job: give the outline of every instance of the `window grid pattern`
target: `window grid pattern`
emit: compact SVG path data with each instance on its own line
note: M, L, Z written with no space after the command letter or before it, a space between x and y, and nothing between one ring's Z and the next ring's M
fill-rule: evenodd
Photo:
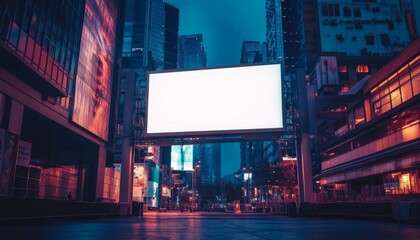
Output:
M74 78L79 46L84 9L84 0L69 1L61 0L52 1L44 0L39 1L25 0L9 1L0 2L0 42L24 61L28 65L34 69L45 79L57 88L65 92L69 93L69 86Z
M420 93L420 57L419 55L411 61L400 68L377 86L371 90L370 95L370 99L372 106L373 112L373 116L377 117L396 107L402 103L407 101Z

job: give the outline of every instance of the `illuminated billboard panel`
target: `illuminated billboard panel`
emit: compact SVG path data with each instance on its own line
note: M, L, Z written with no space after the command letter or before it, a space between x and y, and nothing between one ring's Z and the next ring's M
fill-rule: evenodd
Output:
M175 146L171 146L171 167L173 170L190 171L192 170L193 160L193 145L173 145Z
M71 120L103 139L107 139L109 115L110 111L112 76L112 66L114 55L115 23L116 15L116 7L113 0L104 1L86 0L85 13L82 31L78 66L74 96L74 107Z
M199 134L207 135L246 132L257 132L279 130L283 128L281 73L281 64L271 64L267 65L260 65L184 71L148 73L148 100L146 137L171 136L185 136Z

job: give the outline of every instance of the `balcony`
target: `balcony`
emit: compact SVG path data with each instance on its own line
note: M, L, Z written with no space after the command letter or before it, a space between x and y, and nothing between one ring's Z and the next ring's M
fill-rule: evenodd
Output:
M420 140L420 125L419 120L407 126L400 131L390 134L382 138L367 144L335 157L326 161L322 162L322 170L324 171L337 166L351 162L358 159L361 159L368 156L373 155L401 144L406 143L410 141L416 140Z

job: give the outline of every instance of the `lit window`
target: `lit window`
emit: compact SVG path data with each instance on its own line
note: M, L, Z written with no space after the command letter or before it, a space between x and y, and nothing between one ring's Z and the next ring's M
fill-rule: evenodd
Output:
M357 65L356 71L358 72L356 73L369 73L369 67L366 65Z
M342 86L341 89L342 94L343 93L348 92L350 88L348 87L350 86Z
M410 178L410 174L408 173L404 174L402 174L400 180L400 191L402 191L402 193L409 193L409 192L411 189Z
M343 65L345 66L340 66L339 69L341 73L346 73L347 71L347 66Z
M364 109L362 104L361 104L355 108L354 111L354 122L355 126L357 126L361 124L365 123L365 118Z

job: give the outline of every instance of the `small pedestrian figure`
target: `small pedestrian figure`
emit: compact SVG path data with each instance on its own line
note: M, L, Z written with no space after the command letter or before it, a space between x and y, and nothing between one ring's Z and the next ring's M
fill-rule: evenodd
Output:
M70 201L72 200L72 194L70 191L67 196L67 200Z

